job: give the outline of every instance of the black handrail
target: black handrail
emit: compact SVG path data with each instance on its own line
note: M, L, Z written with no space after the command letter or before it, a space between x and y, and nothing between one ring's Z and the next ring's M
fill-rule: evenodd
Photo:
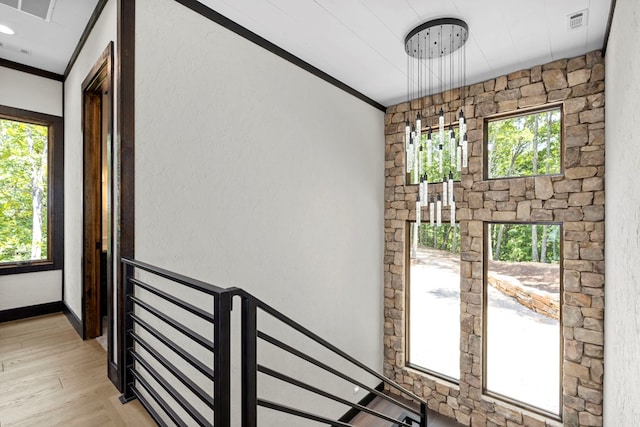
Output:
M280 380L329 399L358 410L393 423L395 423L405 427L412 427L411 425L400 422L398 420L381 413L339 397L313 386L291 377L269 368L259 365L258 366L258 372Z
M128 298L138 306L144 309L192 340L210 351L214 351L214 342L207 339L191 329L174 320L169 316L163 313L149 304L134 296Z
M326 348L373 376L382 381L387 385L394 388L417 402L422 402L423 399L382 375L346 353L301 325L262 301L243 290L239 289L234 292L237 295L242 295L246 298L251 298L255 300L258 308L267 313Z
M155 338L176 354L186 361L208 378L213 381L214 379L214 374L213 369L208 367L193 356L191 354L175 344L163 334L143 320L138 317L134 314L130 314L131 317L135 323L144 329Z
M130 281L137 286L153 294L162 298L167 301L172 303L177 306L184 309L189 312L194 314L209 322L214 322L214 315L207 311L193 305L185 301L173 296L166 292L160 290L135 278L131 278Z
M132 332L132 336L135 342L141 346L146 351L150 354L168 371L192 392L212 409L214 409L214 398L208 394L198 385L191 379L189 377L182 375L180 371L174 367L172 363L151 346L152 345L134 332Z
M231 420L231 313L234 298L239 298L241 303L241 410L243 427L257 427L258 407L335 426L349 426L348 415L336 420L258 396L258 372L349 408L349 412L360 411L399 426L411 427L417 419L421 427L427 426L427 405L423 399L392 381L267 304L241 289L235 288L224 289L135 260L123 259L125 278L126 335L123 340L126 350L123 381L125 389L121 398L123 402L137 397L159 425L165 425L165 416L177 425L190 425L194 422L202 426L229 427ZM264 341L325 371L405 410L404 414L407 418L397 419L357 403L258 363L258 340ZM305 336L365 373L416 402L420 408L415 408L317 359L296 348L270 336L258 327L258 311L265 313L285 326ZM136 269L179 284L213 297L213 309L209 312L154 286L151 279L144 281L134 276ZM142 289L185 312L199 317L213 326L213 340L203 336L156 307L144 295L136 294L136 289ZM213 366L209 367L184 348L169 338L156 323L166 325L189 341L198 344L213 357ZM186 376L183 370L163 354L167 349L193 367L211 383L213 389L211 395L197 382ZM210 414L202 414L172 385L173 377L211 410ZM190 420L184 421L147 379L152 378L157 385L188 414ZM153 366L160 365L171 375L167 378ZM161 416L154 406L161 408L165 415ZM162 343L160 348L153 347L156 342ZM154 363L150 362L144 355L150 355ZM144 394L137 388L136 383L144 389ZM145 336L154 337L152 342Z
M265 333L258 331L258 337L263 340L320 368L334 375L362 388L375 395L409 411L415 412L415 409L371 387L343 373L292 347L272 337Z
M176 273L142 262L125 258L120 259L124 264L137 269L149 272L156 276L161 277L211 295L219 294L234 289L234 288L225 289L211 284Z

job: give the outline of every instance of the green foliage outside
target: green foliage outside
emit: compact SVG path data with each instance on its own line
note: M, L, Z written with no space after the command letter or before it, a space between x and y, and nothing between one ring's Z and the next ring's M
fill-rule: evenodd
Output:
M451 226L450 223L443 223L439 226L422 223L418 229L418 247L430 248L447 251L453 253L459 253L459 225Z
M513 177L552 174L560 173L561 119L561 114L559 109L488 122L488 168L489 178Z
M522 262L528 262L559 263L560 255L560 225L511 224L489 224L489 245L491 249L490 258L497 261Z
M47 189L48 127L10 120L0 119L0 263L33 260L47 259Z

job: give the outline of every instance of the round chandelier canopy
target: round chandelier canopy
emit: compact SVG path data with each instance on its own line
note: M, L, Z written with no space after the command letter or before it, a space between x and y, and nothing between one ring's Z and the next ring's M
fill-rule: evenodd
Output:
M426 22L418 26L408 33L405 39L405 51L410 57L421 59L429 59L446 56L458 50L466 43L468 36L468 25L462 20L455 18L441 18Z

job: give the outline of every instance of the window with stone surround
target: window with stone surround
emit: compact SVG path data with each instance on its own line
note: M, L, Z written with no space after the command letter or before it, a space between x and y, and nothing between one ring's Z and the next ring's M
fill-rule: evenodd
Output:
M562 108L558 106L508 116L504 117L487 119L485 123L485 177L489 179L560 174L562 169Z
M418 238L417 245L413 245L416 223L410 222L408 228L410 237L406 239L410 244L407 253L410 259L407 272L409 314L408 319L407 348L408 366L454 382L458 381L460 375L459 368L460 324L460 268L459 245L459 225L443 224L439 226L422 223L418 228Z
M488 223L485 232L486 250L484 300L485 319L484 368L484 385L485 393L521 406L556 417L560 417L561 399L561 377L560 373L561 353L560 303L561 287L561 225L552 223L538 224Z

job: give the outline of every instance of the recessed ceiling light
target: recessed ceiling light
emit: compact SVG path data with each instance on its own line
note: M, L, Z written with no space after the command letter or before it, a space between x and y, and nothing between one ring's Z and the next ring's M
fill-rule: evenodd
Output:
M15 34L14 30L9 27L5 25L0 24L0 33L11 35L13 35Z

